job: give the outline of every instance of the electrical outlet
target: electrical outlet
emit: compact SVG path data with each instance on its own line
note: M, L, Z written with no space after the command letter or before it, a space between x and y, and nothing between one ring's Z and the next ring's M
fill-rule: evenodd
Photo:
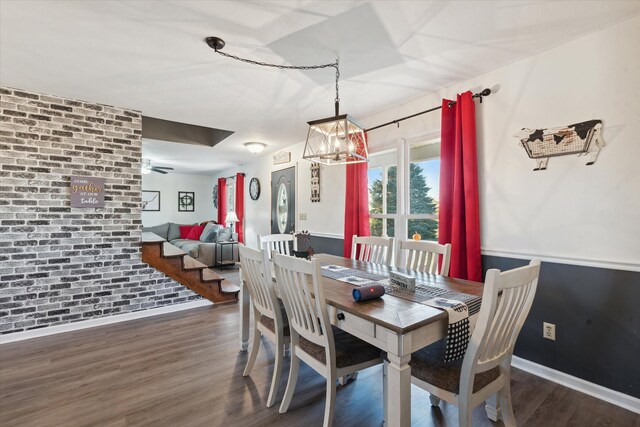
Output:
M556 325L551 323L543 322L543 337L547 339L554 340L555 342L556 336L556 331L555 329Z
M299 219L302 220L307 220L307 214L305 213L299 213Z

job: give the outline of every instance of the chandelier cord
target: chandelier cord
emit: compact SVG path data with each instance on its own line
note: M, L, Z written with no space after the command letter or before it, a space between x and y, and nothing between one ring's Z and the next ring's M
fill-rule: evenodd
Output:
M338 105L340 100L339 95L339 79L340 75L339 64L339 60L337 57L335 62L321 65L313 65L303 66L291 65L273 64L249 59L230 54L214 48L214 51L220 55L226 57L250 64L267 67L282 69L311 70L329 68L334 68L336 71L336 84L335 82L336 95L334 102Z

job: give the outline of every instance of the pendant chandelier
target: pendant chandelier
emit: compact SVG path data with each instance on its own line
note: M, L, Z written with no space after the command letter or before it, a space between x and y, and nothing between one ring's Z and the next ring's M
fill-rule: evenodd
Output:
M309 127L303 157L310 161L330 165L349 164L363 162L368 162L368 153L364 128L350 116L346 114L340 115L339 106L339 79L340 75L338 58L334 63L308 66L293 66L272 64L246 59L220 51L225 47L225 41L217 37L206 37L205 42L217 53L223 56L255 65L284 69L308 70L326 68L334 68L336 78L335 82L336 94L334 101L334 116L308 122Z

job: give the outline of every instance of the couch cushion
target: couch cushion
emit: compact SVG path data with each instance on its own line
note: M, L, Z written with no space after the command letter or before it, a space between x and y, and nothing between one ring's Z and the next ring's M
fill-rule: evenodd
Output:
M227 227L219 230L215 241L218 242L224 241L228 241L230 240L232 235L232 231L231 227Z
M462 358L452 362L444 362L446 343L446 338L445 338L412 354L410 362L412 376L422 380L437 387L448 391L457 394L459 393L459 387L462 362ZM477 392L498 378L500 374L499 368L496 367L491 370L476 374L474 380L473 393Z
M214 242L216 237L217 237L218 231L218 230L222 227L217 224L215 224L211 222L207 223L200 237L200 241L205 242Z
M142 232L150 232L155 234L167 240L171 240L168 237L168 232L170 227L170 223L165 223L156 226L148 227L144 227L142 228Z
M189 234L194 225L181 225L179 226L180 230L180 239L188 239Z
M169 228L168 233L167 240L171 241L172 240L179 239L180 237L180 228L179 230L180 225L187 225L185 224L169 223Z
M381 355L381 350L332 325L335 344L336 358L336 367L341 368L355 365L376 359L380 359ZM300 348L307 353L324 364L326 364L326 353L325 348L310 341L300 335L299 344Z
M186 252L191 256L196 258L199 257L199 246L201 242L198 240L180 239L176 239L169 242L177 247Z
M197 225L192 227L188 235L187 234L187 239L200 241L199 240L202 233L204 229L204 226L199 226Z

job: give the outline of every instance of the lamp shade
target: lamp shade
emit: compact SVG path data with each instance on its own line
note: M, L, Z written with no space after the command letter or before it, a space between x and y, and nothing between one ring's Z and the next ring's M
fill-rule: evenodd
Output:
M363 127L348 115L340 115L329 118L308 122L309 128L303 158L312 161L329 165L368 162L368 152Z
M235 212L236 211L229 211L226 216L225 223L234 223L239 222L239 220Z

